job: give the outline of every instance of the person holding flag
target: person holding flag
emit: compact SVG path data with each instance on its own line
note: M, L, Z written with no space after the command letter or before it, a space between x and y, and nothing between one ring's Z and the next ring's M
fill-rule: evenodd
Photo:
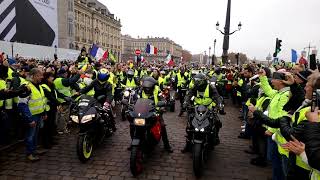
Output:
M84 68L85 71L87 66L87 65L92 63L92 60L88 55L86 51L86 49L84 46L81 50L81 52L77 59L78 67L79 70L83 68Z

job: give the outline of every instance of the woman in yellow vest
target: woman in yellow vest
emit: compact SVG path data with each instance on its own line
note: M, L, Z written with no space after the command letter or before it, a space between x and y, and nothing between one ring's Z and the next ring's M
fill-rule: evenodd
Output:
M57 112L57 108L60 104L60 103L57 99L57 94L53 84L54 78L55 78L53 73L47 72L45 73L44 74L44 78L43 82L40 86L45 96L44 99L45 107L45 111L48 117L46 121L44 121L44 125L42 131L42 135L41 133L43 147L46 149L50 149L55 142L54 143L54 138L53 138L55 130L55 121Z

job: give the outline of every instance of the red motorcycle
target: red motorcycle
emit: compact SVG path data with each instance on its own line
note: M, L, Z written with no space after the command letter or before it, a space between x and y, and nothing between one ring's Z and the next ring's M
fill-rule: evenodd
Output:
M129 108L128 118L131 125L131 136L132 140L131 145L130 168L132 174L135 176L139 175L143 169L143 159L144 155L152 151L154 147L158 144L161 139L162 134L161 133L160 115L158 114L153 101L148 99L138 99L134 106ZM159 101L156 107L165 107L165 102ZM127 104L126 99L121 103Z
M175 98L176 90L175 92L172 86L170 86L164 85L163 87L163 91L161 92L161 96L164 98L167 103L167 107L169 108L170 112L174 112L175 110L175 100L176 96Z

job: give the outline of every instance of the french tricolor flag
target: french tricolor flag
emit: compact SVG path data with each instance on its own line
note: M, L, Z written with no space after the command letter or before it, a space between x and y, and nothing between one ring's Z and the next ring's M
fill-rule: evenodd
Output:
M99 47L95 44L93 44L91 50L90 54L92 54L90 55L96 58L96 60L100 60L99 61L103 59L107 59L108 57L108 51L104 51L103 49Z
M158 51L156 47L153 46L148 43L146 49L146 53L151 54L157 54L157 50Z

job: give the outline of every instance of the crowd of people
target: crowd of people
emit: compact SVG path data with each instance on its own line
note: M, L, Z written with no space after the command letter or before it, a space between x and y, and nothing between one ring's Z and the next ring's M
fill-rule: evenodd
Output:
M179 117L183 114L190 103L201 104L211 108L217 108L221 115L225 114L223 103L223 99L231 98L234 105L240 108L241 115L239 119L243 122L239 138L252 140L252 145L244 152L258 155L249 162L257 166L266 167L269 161L272 165L272 180L299 179L320 179L320 131L318 102L320 95L320 75L319 71L312 71L299 63L291 67L277 65L269 66L253 63L240 66L234 65L193 67L189 65L181 65L177 67L172 67L165 64L136 64L132 62L124 63L95 62L87 54L86 50L82 48L81 53L76 61L39 61L31 59L20 59L10 64L4 52L0 57L0 144L7 144L17 140L24 140L26 144L26 156L29 161L39 161L38 155L44 153L56 143L55 136L69 133L70 113L70 106L74 99L82 94L86 94L95 97L105 94L105 101L115 109L121 99L121 94L117 90L125 87L140 88L139 92L142 98L151 98L158 102L158 95L168 83L173 84L180 100L180 106ZM161 122L164 146L168 152L172 152L163 118ZM182 152L190 151L190 145L189 134L187 134L186 145ZM222 124L218 118L213 118L216 127L221 128ZM218 133L214 141L216 146L220 141ZM114 111L111 116L117 116ZM41 149L36 147L41 144ZM187 87L188 91L184 92Z

